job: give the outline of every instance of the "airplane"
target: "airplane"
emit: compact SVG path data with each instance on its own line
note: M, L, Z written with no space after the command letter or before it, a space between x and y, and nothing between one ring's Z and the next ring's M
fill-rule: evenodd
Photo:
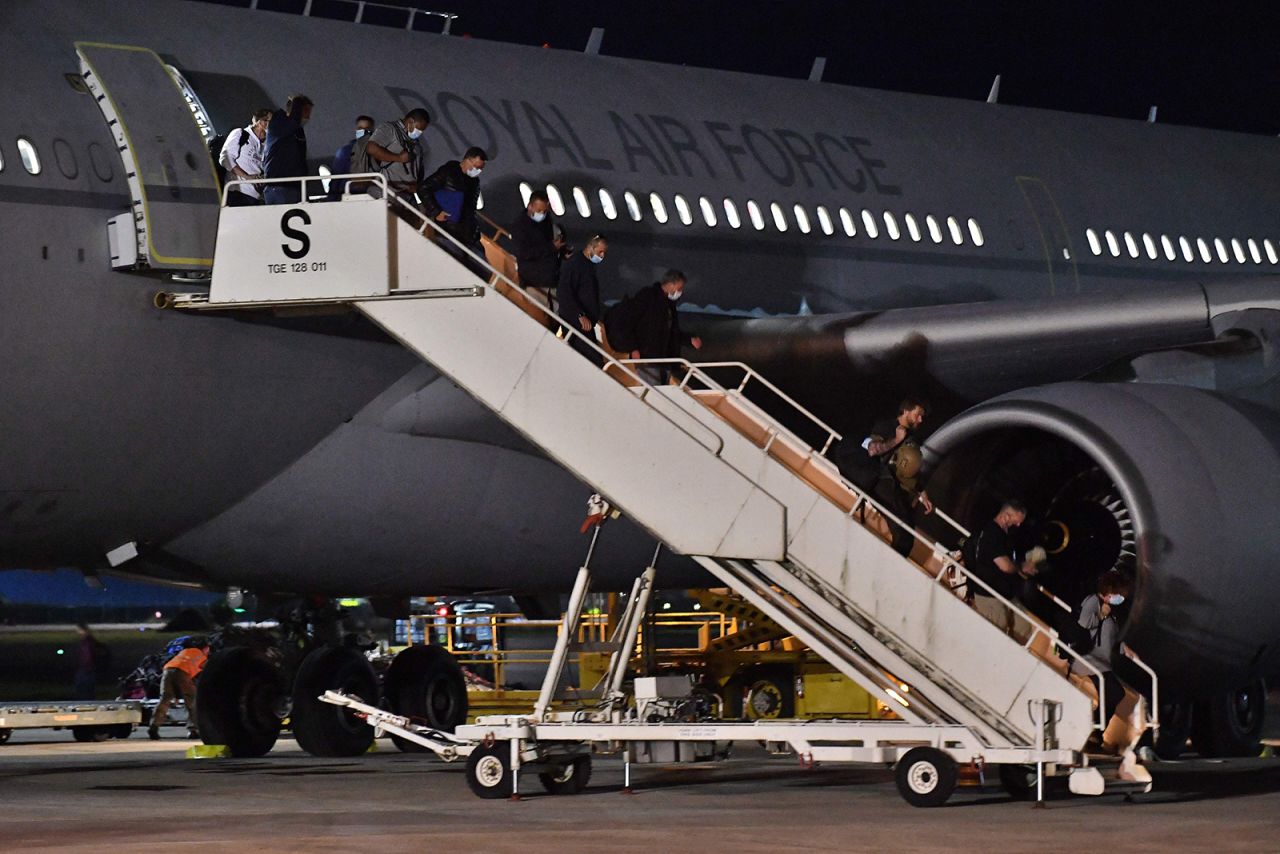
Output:
M586 489L441 375L352 314L195 316L155 309L156 290L206 286L219 201L210 163L176 147L192 130L162 124L179 103L205 139L300 91L316 101L308 157L318 175L363 112L387 120L424 105L434 118L423 142L427 164L458 156L468 144L485 147L484 212L502 223L520 215L530 189L546 188L571 241L608 234L603 295L615 300L673 266L689 273L688 322L709 342L705 357L746 360L850 437L908 393L926 397L937 430L925 445L934 499L974 525L1006 495L1020 494L1059 537L1055 558L1076 593L1113 565L1138 578L1126 637L1168 686L1165 736L1220 755L1253 750L1265 715L1264 677L1280 670L1280 599L1267 580L1280 550L1271 510L1280 502L1280 396L1274 352L1280 296L1280 238L1267 188L1280 180L1280 156L1269 138L549 50L200 2L79 0L5 6L0 183L5 273L0 292L0 432L0 568L66 567L267 595L370 595L392 603L418 593L505 591L547 603L568 586L585 544L576 533ZM143 258L121 256L142 220L119 147L76 54L91 44L163 62L172 80L124 106L123 122L158 155L169 194L153 201ZM611 527L594 564L600 585L620 590L647 561L653 542L627 523ZM673 558L661 567L665 587L699 586L709 579L690 562ZM294 628L315 647L323 608L303 608ZM200 251L166 255L161 239Z

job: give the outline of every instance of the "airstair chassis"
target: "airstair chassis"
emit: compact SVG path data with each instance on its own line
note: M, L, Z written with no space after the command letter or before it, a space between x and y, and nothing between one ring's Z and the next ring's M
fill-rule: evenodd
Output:
M940 545L915 534L938 566L936 572L897 555L866 525L866 514L904 524L841 477L824 453L840 436L745 365L740 366L826 435L820 452L734 389L725 389L690 364L680 386L657 386L549 312L537 317L519 286L397 197L373 174L374 193L337 202L223 210L210 295L161 295L161 307L220 311L345 302L441 371L582 481L592 485L673 550L694 558L899 714L902 722L672 725L624 718L616 696L609 716L551 713L542 701L533 715L484 718L452 740L437 733L443 753L490 751L495 742L510 741L510 767L518 771L526 752L535 764L583 754L582 744L762 740L779 742L816 761L913 762L911 750L932 750L933 761L1076 766L1074 790L1101 793L1101 779L1081 751L1087 734L1106 726L1085 692L1030 643L1056 640L1044 626L1034 626L1029 641L1015 641L961 601L943 579L954 576L984 589L1014 614L1031 617L960 566ZM695 374L724 405L717 409L684 385ZM414 727L376 710L358 709L376 726ZM600 354L594 365L565 344L570 337ZM1087 661L1064 649L1083 673L1098 673ZM327 701L350 706L353 699L327 695Z

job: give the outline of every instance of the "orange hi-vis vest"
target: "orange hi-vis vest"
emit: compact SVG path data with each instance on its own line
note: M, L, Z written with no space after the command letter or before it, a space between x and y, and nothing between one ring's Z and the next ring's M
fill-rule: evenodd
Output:
M193 679L197 677L206 664L208 656L201 648L187 648L178 653L164 665L164 669L180 669Z

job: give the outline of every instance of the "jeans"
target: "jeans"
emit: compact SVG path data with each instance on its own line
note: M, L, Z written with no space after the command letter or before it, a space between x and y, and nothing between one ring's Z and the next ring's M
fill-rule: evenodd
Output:
M272 205L281 204L297 204L301 202L301 195L302 185L298 183L288 183L284 184L270 184L262 186L266 204Z

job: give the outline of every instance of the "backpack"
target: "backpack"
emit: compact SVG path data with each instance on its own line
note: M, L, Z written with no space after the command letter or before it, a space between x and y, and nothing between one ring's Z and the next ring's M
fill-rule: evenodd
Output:
M222 150L230 136L238 131L245 133L245 128L239 127L222 134L217 135L208 141L209 154L214 166L214 170L218 183L219 191L223 188L227 181L227 170L221 161ZM242 136L241 145L245 142Z
M636 335L636 321L640 307L637 297L642 290L624 297L605 311L602 320L610 345L614 350L629 353L639 348L639 342Z
M380 171L378 165L374 163L372 158L368 153L368 145L372 136L372 131L354 142L351 155L350 170L352 174L373 173Z

